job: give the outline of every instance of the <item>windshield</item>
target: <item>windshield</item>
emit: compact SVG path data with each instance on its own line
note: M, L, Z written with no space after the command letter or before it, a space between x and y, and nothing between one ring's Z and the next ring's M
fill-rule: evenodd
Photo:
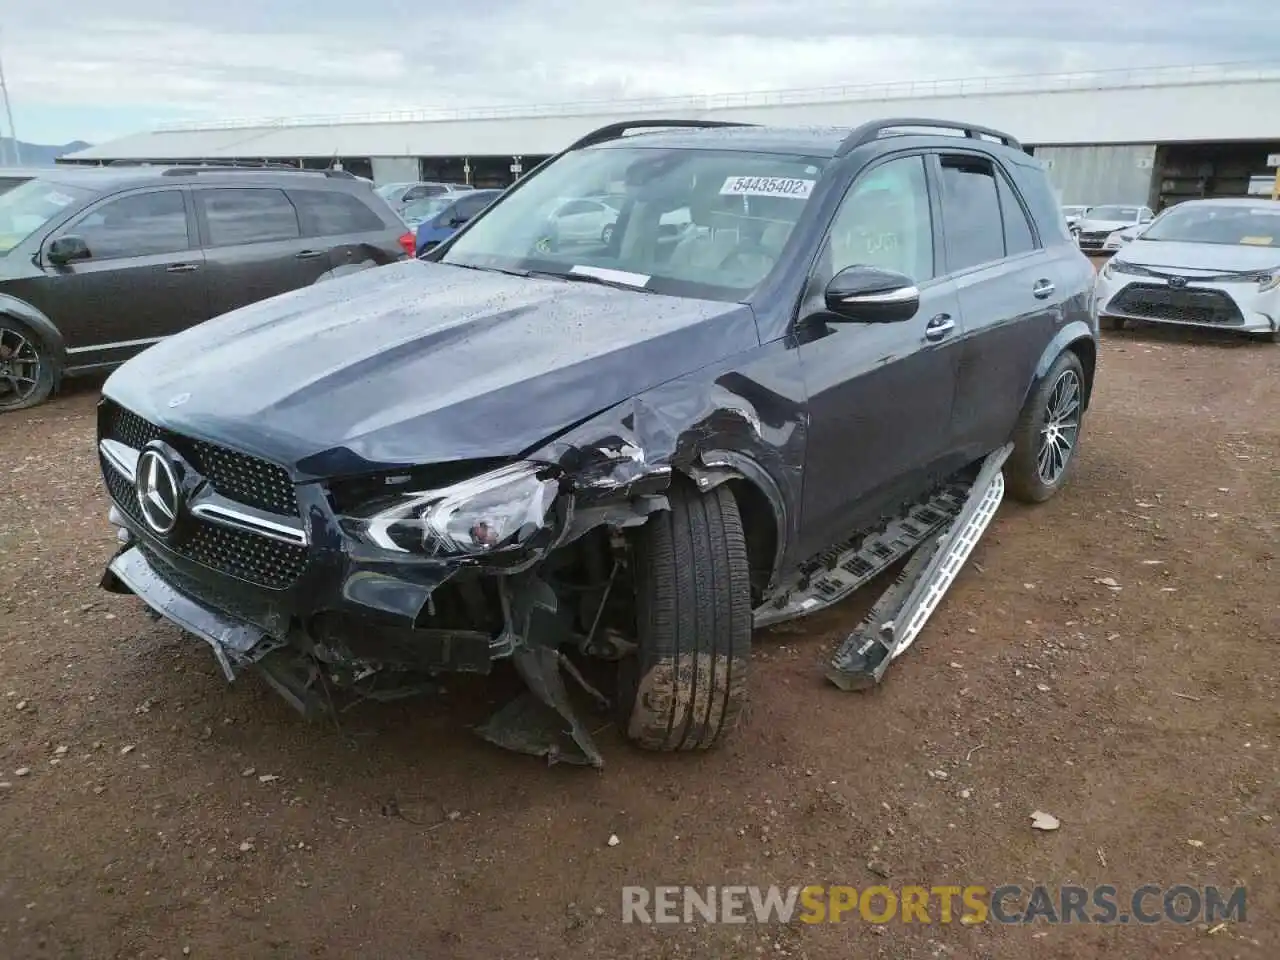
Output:
M1261 204L1256 206L1238 205L1184 205L1172 208L1151 224L1142 234L1142 240L1280 247L1280 202L1268 206Z
M802 156L650 147L613 146L575 151L559 159L491 207L449 246L441 262L477 267L588 276L656 292L726 300L739 300L769 274L806 203L826 161Z
M22 184L0 195L0 255L6 254L69 207L89 199L94 194L83 189L37 179Z
M1084 206L1067 206L1063 208L1064 214L1068 216L1081 216L1088 212L1089 208Z
M1091 220L1114 221L1135 221L1138 216L1139 208L1132 206L1099 206L1089 210L1088 215Z
M402 214L403 218L407 221L423 221L435 217L457 201L457 197L432 197L412 202L406 206Z

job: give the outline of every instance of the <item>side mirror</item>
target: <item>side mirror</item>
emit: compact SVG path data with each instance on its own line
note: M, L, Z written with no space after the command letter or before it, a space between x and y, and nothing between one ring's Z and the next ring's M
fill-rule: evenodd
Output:
M452 227L458 227L468 222L470 217L463 215L454 215L448 220L448 225Z
M825 291L826 307L839 319L855 322L872 323L889 323L909 320L919 310L920 294L913 280L905 275L875 267L856 265L842 270L833 277Z
M53 239L47 248L46 255L51 264L64 265L72 262L91 258L91 253L87 244L82 237L71 235L65 235Z

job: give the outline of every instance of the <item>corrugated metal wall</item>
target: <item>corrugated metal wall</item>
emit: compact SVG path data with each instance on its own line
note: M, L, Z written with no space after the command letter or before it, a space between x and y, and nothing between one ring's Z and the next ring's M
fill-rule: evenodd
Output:
M372 157L371 162L373 175L372 179L378 184L382 184L402 182L413 182L420 179L418 158L408 157Z
M1060 203L1067 205L1093 205L1110 203L1147 204L1151 195L1154 172L1155 146L1150 144L1126 145L1036 147L1033 155L1046 164L1050 181L1059 194Z

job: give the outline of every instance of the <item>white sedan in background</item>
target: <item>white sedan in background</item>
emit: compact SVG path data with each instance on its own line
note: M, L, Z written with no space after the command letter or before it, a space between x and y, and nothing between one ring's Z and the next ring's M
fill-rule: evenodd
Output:
M1131 205L1101 205L1089 209L1088 213L1078 221L1072 229L1081 250L1088 252L1102 252L1106 241L1110 235L1116 231L1150 222L1155 215L1147 206Z
M1166 210L1114 255L1098 275L1093 306L1101 326L1120 330L1128 320L1232 330L1280 343L1280 201L1241 198L1186 201Z

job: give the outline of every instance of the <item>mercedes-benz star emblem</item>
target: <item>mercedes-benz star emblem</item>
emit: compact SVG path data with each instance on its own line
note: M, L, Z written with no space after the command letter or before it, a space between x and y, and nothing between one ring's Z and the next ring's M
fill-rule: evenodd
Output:
M173 467L162 453L154 449L144 450L138 461L136 477L136 494L143 518L149 527L158 534L165 535L173 531L178 519L181 497L180 487Z

